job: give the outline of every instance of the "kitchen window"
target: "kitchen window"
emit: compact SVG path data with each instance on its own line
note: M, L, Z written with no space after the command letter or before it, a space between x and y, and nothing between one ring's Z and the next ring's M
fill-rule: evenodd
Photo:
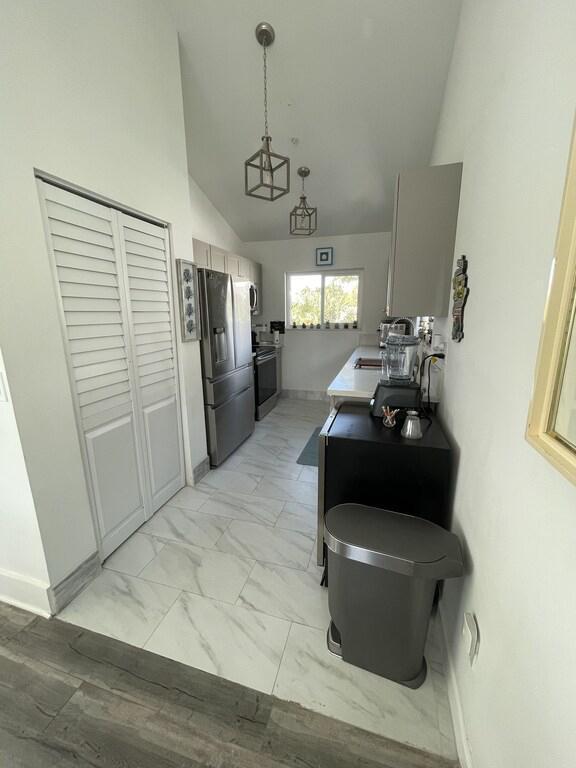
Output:
M291 273L286 276L286 318L288 327L308 328L320 325L323 329L328 324L332 330L337 324L341 328L348 326L352 328L355 324L360 325L361 271L326 271L324 272Z

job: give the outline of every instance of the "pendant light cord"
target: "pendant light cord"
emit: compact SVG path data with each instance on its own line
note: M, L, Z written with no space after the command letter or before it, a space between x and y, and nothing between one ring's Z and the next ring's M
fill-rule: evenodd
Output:
M265 136L269 136L268 129L268 103L267 80L267 45L263 45L263 61L264 83L264 117L265 131L264 129Z

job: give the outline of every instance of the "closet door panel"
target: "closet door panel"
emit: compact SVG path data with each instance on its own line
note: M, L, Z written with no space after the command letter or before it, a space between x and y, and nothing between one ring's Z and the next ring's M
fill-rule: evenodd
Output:
M96 512L101 530L106 532L104 540L104 556L115 550L143 521L143 502L138 464L133 416L129 413L98 428L85 433L88 459L91 474L94 479L94 498Z
M39 182L43 203L46 231L60 297L70 376L95 521L99 533L102 556L107 556L146 519L141 451L138 443L133 380L125 303L125 291L114 211L108 208L43 182Z
M170 398L145 407L143 411L148 453L148 461L151 472L151 488L153 498L161 498L180 476L180 441L173 439L179 432L177 400L175 395Z
M181 421L178 396L174 325L171 310L170 265L167 230L120 213L119 223L124 254L131 328L135 358L135 373L145 446L145 458L153 513L184 485L182 446Z

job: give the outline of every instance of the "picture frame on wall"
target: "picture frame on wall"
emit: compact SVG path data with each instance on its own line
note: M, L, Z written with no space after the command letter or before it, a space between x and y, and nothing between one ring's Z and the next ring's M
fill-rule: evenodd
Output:
M333 266L334 260L334 251L333 247L320 247L316 249L316 266L323 267Z
M181 335L183 342L192 341L196 341L200 339L200 323L198 302L197 273L197 268L195 264L189 261L178 259L176 261L177 267L179 294L180 296L180 313Z

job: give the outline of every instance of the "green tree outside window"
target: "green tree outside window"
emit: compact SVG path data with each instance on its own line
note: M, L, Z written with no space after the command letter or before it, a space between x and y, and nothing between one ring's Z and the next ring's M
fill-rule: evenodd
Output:
M289 322L298 325L314 326L328 322L332 326L336 323L353 325L358 320L359 282L359 274L304 274L300 275L290 275L288 280L289 302Z

